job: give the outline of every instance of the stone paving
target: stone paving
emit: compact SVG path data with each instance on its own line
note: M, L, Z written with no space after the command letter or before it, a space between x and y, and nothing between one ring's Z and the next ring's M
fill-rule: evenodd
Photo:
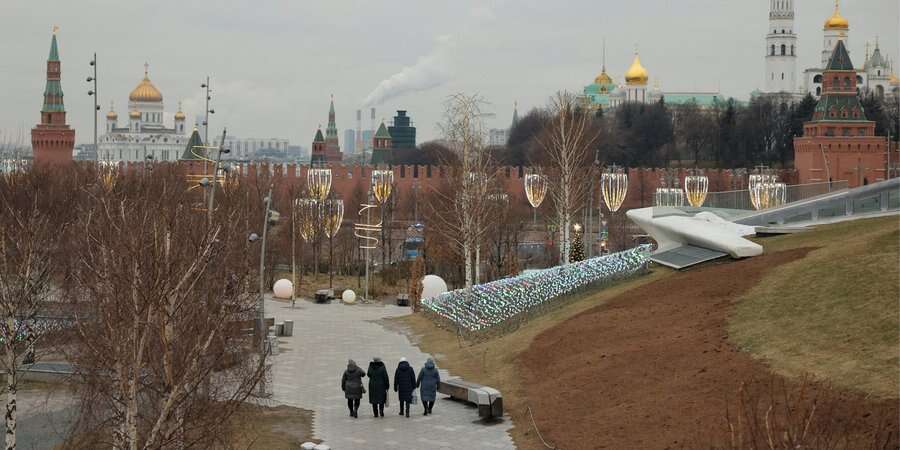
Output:
M348 359L353 359L365 370L373 356L380 356L386 365L393 385L394 370L401 357L406 357L417 372L430 355L423 353L402 334L389 330L377 323L379 319L409 314L409 307L370 305L315 304L299 300L293 310L289 304L267 301L266 317L276 317L276 321L294 320L293 337L279 337L279 352L273 361L273 402L314 410L315 414L313 427L314 437L322 440L334 450L409 449L515 449L507 430L513 425L509 419L493 424L479 422L476 408L439 395L432 415L423 416L421 404L412 406L411 418L400 417L396 394L391 390L384 418L374 418L366 394L361 402L359 419L351 418L339 383ZM450 376L445 370L441 370L441 378Z

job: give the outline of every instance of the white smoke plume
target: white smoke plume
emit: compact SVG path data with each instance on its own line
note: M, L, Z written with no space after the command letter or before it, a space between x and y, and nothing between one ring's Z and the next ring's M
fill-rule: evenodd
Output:
M494 9L504 0L496 0L488 4L482 4L469 11L469 23L465 24L457 35L444 35L437 37L430 53L419 58L414 65L405 67L397 73L380 82L368 95L363 102L366 107L377 105L391 99L408 93L428 90L444 84L452 78L453 70L453 58L458 40L456 36L463 35L477 23L489 21L495 18Z

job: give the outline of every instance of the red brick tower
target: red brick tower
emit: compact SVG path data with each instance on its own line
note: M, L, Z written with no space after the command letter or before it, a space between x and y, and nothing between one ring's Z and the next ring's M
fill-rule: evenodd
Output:
M43 106L41 110L41 122L32 131L32 143L34 164L63 164L71 162L75 139L75 131L67 125L63 97L63 93L60 82L61 74L56 35L54 30L47 66L46 83Z
M823 73L822 95L816 107L812 120L804 124L804 135L794 139L795 163L800 183L839 181L847 181L849 187L855 187L884 179L887 137L875 136L875 123L867 119L858 98L856 73L843 42L839 40L828 64Z

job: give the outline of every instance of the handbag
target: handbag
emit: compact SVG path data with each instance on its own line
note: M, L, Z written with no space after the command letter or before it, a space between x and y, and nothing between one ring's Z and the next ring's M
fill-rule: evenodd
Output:
M413 392L411 397L411 401L410 404L415 405L419 404L418 403L418 395L414 392Z

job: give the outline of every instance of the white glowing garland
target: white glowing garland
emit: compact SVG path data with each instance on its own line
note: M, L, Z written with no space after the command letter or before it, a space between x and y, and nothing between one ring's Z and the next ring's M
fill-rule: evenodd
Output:
M650 247L643 245L626 251L542 270L475 286L470 290L461 289L445 293L433 298L423 300L422 305L426 310L469 331L478 331L493 327L555 299L589 285L604 284L629 277L643 268L648 260Z

